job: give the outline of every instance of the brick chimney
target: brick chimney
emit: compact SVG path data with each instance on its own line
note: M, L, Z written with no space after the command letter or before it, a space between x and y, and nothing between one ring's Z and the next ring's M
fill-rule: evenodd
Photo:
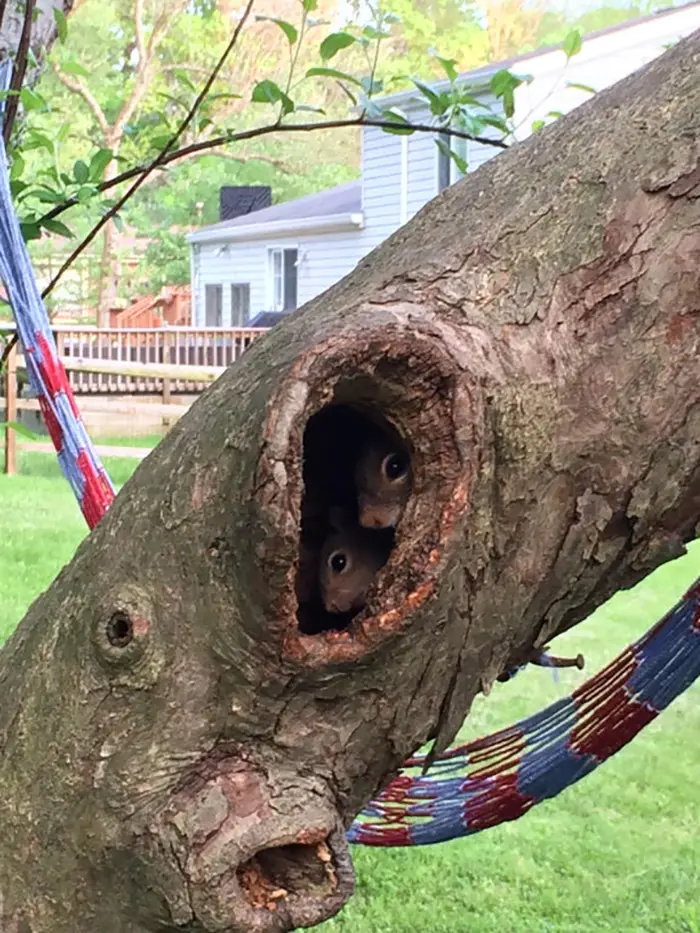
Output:
M220 221L231 220L271 206L272 200L271 188L267 186L225 186L220 189Z

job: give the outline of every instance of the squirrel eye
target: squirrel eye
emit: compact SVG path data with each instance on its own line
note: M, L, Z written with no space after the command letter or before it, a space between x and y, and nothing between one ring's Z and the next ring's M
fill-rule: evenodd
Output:
M386 456L382 462L382 471L386 478L391 482L395 482L405 476L407 472L407 463L406 458L399 453L391 453Z
M348 567L348 560L346 554L341 551L335 551L330 556L328 560L328 565L333 572L339 574L343 572Z

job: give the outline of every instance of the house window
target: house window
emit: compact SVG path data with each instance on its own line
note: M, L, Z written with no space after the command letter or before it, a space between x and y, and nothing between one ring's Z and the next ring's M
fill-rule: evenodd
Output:
M275 248L270 251L270 265L272 304L272 311L294 311L297 306L297 267L298 253L297 249L287 249Z
M247 283L231 284L231 327L245 327L250 318L250 284Z
M222 314L223 310L223 289L221 285L207 284L205 287L205 327L221 327L223 322Z
M439 192L463 177L463 173L458 165L449 153L449 149L463 162L467 163L467 140L459 137L450 136L441 132L438 137L442 144L438 149L438 188Z

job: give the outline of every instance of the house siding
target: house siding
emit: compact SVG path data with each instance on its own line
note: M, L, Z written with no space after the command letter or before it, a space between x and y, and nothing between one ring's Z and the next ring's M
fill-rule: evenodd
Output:
M400 224L401 204L401 136L387 133L376 127L365 127L362 134L362 204L365 227L360 236L365 253L370 251L397 229Z
M365 220L364 242L372 249L401 225L401 137L386 133L375 127L368 127L363 132L363 201ZM405 138L408 149L407 201L407 219L413 217L424 205L438 194L438 150L434 135L424 132L417 132ZM471 141L468 145L468 165L471 172L501 150ZM404 108L407 118L415 124L431 125L435 120L428 108L418 103ZM502 115L502 104L492 94L485 93L478 96L498 115ZM487 130L485 136L494 131Z
M407 137L385 133L377 127L365 127L362 136L362 191L363 229L229 244L224 252L221 244L203 244L192 251L193 323L202 327L205 318L204 297L206 284L251 283L251 317L271 307L268 285L268 249L274 246L298 247L300 259L298 270L298 305L303 305L347 275L364 256L380 244L438 194L437 149L433 135L417 132ZM548 111L569 112L592 95L566 87L568 81L588 85L599 91L621 80L661 54L668 43L672 43L700 27L700 7L695 5L656 19L585 40L581 52L567 64L562 50L549 51L512 66L511 70L520 75L532 75L533 81L516 89L514 121L519 139L530 135L533 120L544 118ZM470 141L468 148L468 166L470 173L502 150ZM414 123L433 123L432 115L419 99L399 105ZM223 287L223 324L230 324L230 288ZM479 95L496 112L501 114L500 103L486 90Z
M274 247L298 249L297 286L297 301L300 306L324 291L354 268L363 254L357 230L342 233L310 234L244 243L229 243L222 251L222 244L201 244L195 262L197 270L193 278L196 283L197 297L193 309L193 325L199 327L205 327L204 291L207 284L223 285L223 326L231 326L231 284L246 283L250 285L250 319L262 311L272 310L269 283L268 251Z
M594 96L566 86L568 82L587 85L599 92L622 80L658 57L669 43L673 43L700 27L700 7L692 6L686 9L680 8L672 14L647 22L631 25L627 29L584 40L581 51L567 63L563 51L555 50L511 69L517 74L529 74L534 79L528 84L521 85L515 92L517 138L522 139L530 135L533 120L544 119L549 111L567 113Z

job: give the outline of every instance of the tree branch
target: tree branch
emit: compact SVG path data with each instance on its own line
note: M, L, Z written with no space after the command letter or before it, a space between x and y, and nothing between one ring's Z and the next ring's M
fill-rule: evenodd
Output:
M54 63L53 68L57 78L65 87L82 98L93 114L99 125L106 143L112 129L98 101L89 88L82 83L79 79L71 77L60 71Z
M164 148L117 202L101 219L70 255L44 290L41 298L45 298L51 292L64 273L95 238L99 232L112 218L143 183L152 172L165 162L167 155L190 125L201 103L209 91L226 59L235 46L241 32L252 10L254 0L248 1L228 45L194 103L185 119Z
M139 55L139 66L147 57L146 48L143 31L143 0L135 0L134 17L134 23L136 47Z
M19 96L26 72L31 35L31 29L35 4L35 0L26 0L25 13L22 31L16 55L9 97L6 104L3 129L3 137L6 148L8 146L19 103Z
M112 129L112 147L119 142L123 133L124 126L128 123L147 92L149 87L149 76L155 50L172 20L172 8L169 16L162 15L155 24L148 42L145 42L143 27L143 0L136 0L134 15L134 23L136 43L139 60L136 69L135 81L131 94L124 103Z
M281 124L275 123L191 144L164 156L157 167L161 168L173 162L213 150L231 143L264 137L276 133L303 132L371 126L382 128L405 129L406 123L360 118L344 120L334 120L305 124ZM511 147L504 141L471 135L452 128L445 128L421 124L410 124L413 130L420 133L441 134L472 141L504 150ZM100 184L97 189L102 193L139 175L150 170L148 166L136 166ZM70 198L50 210L39 218L38 223L55 218L79 203L77 198ZM266 157L251 156L248 158L263 158L267 161Z

